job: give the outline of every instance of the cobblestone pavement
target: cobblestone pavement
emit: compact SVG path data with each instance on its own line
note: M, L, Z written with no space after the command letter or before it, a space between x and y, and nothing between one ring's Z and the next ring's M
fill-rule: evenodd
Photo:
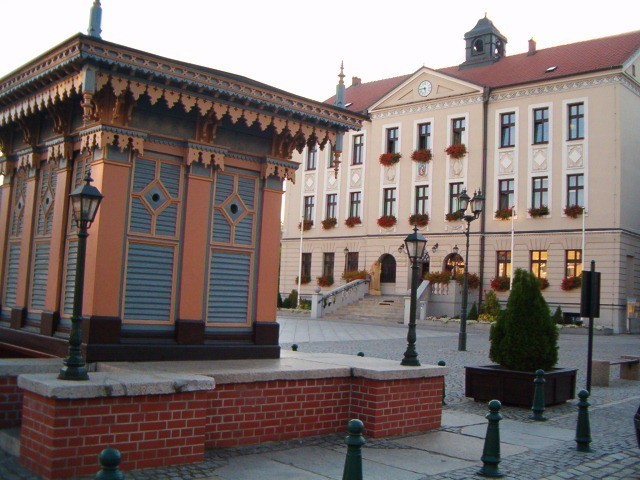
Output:
M636 442L632 418L640 402L640 383L617 379L617 372L612 368L611 387L592 387L590 415L593 453L576 452L574 441L560 447L531 450L504 458L500 466L507 478L526 480L554 480L589 479L640 480L640 450ZM427 334L434 327L421 325L416 347L422 364L433 364L443 359L451 370L446 379L446 411L485 415L487 411L486 403L477 403L464 397L464 366L488 364L488 332L485 328L469 332L466 352L457 352L457 325L439 326L437 336ZM205 462L175 467L126 472L126 480L175 480L218 479L215 473L234 457L289 450L302 447L314 447L345 453L344 433L293 441L270 443L256 446L213 450L205 452ZM406 341L401 338L390 338L383 340L328 341L299 343L299 351L353 354L362 351L368 356L400 360L406 347ZM587 336L580 334L561 334L559 343L560 357L559 366L578 368L578 390L586 384ZM622 335L606 336L596 335L594 339L594 358L612 359L624 354L638 354L640 350L640 335ZM575 430L577 414L576 400L563 405L548 407L544 413L548 420L545 425ZM0 452L0 478L8 480L35 480L39 478L24 470L13 457ZM464 468L425 477L421 480L431 479L458 480L477 478L478 466ZM389 439L367 439L366 449L403 449L412 448ZM504 406L501 411L505 418L527 423L530 410ZM286 349L291 348L291 343L281 345ZM456 427L442 430L456 432ZM335 475L317 478L336 478ZM398 328L407 328L401 325L394 325Z

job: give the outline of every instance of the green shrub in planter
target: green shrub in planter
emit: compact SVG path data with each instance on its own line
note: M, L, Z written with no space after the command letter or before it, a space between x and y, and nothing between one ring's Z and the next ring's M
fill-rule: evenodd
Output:
M507 303L506 309L499 314L490 332L490 356L491 360L510 370L525 371L532 372L538 369L551 370L556 364L558 360L558 331L553 321L547 304L540 290L536 277L532 273L519 268L515 273L513 285Z
M289 295L287 300L289 304L289 308L296 308L298 304L298 291L294 288Z
M490 315L495 318L497 317L501 310L499 302L497 296L493 290L486 291L485 301L482 303L481 312L482 313Z
M560 325L565 324L564 318L562 310L560 306L558 306L555 311L552 317L553 322L556 324Z
M468 313L467 318L469 320L478 320L478 311L476 303L474 302L471 308Z

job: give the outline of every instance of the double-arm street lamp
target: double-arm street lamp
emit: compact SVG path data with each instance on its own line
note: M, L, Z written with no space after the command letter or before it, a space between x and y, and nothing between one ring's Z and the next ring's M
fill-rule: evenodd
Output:
M404 245L410 261L412 270L411 281L411 292L409 318L409 328L407 336L407 349L401 362L402 366L420 366L415 346L416 338L416 314L418 278L418 262L424 259L425 255L425 249L427 241L424 236L419 233L417 226L414 226L414 231L406 237Z
M459 205L462 218L466 223L465 233L466 239L466 244L463 279L462 304L461 318L458 349L460 351L465 351L467 338L466 327L467 314L468 292L468 267L469 245L469 233L471 221L477 220L484 209L485 198L480 191L474 192L473 198L470 198L465 189L459 196Z
M88 169L83 181L87 183L78 187L69 195L72 206L73 217L78 230L78 239L73 308L72 312L68 356L63 362L64 366L61 368L58 378L64 380L89 380L85 361L82 356L81 346L82 338L82 331L81 327L83 296L86 241L88 234L88 229L94 221L98 208L103 197L99 190L91 185L92 179Z

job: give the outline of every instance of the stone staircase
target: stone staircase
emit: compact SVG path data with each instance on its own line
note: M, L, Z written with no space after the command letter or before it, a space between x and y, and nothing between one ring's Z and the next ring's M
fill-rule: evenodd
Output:
M366 295L363 299L358 302L348 305L333 313L325 315L324 318L330 320L358 321L375 319L387 323L394 324L403 322L404 314L404 296L394 295L379 295L381 296Z

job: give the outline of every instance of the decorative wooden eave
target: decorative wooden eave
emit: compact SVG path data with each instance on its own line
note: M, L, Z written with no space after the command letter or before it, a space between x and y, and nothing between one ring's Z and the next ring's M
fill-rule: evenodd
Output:
M136 99L145 92L153 103L163 97L170 107L178 103L188 112L195 107L203 117L213 111L218 118L227 113L234 123L243 117L249 125L257 121L263 130L272 125L277 134L287 129L292 136L301 135L307 140L312 138L324 145L327 141L334 143L337 132L359 129L366 117L340 108L293 95L244 77L168 59L78 34L0 81L0 127L42 110L75 94L92 94L109 84L116 95L129 91ZM86 68L95 73L95 86L87 83ZM83 106L90 107L90 99L85 98Z
M142 132L104 125L98 126L86 129L79 132L82 151L92 151L96 149L103 149L108 146L117 148L121 151L128 149L141 155L144 155L144 141L148 135Z

